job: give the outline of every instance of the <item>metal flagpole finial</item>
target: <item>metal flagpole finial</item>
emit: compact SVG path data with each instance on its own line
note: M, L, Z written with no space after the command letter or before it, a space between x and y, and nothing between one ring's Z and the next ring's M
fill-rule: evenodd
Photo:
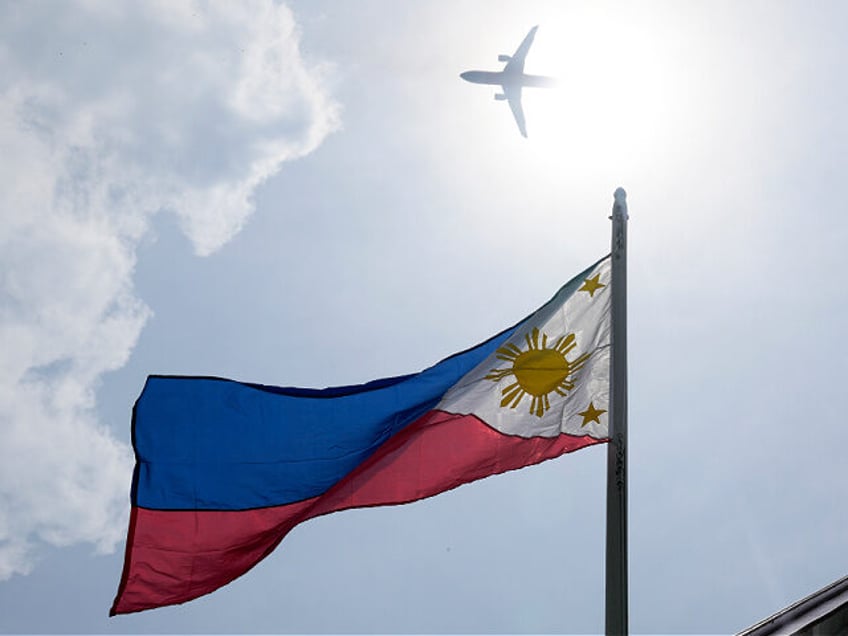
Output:
M613 218L620 217L625 219L629 218L628 215L626 197L626 192L621 186L615 190L614 195Z

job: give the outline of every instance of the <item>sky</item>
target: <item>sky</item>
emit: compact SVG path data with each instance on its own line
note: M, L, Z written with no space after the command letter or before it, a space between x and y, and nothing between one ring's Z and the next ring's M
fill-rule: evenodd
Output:
M129 508L131 408L149 373L211 375L267 384L321 388L414 372L503 330L545 302L564 282L609 251L612 191L625 187L630 211L628 277L630 626L639 634L732 634L848 573L844 393L848 296L839 274L848 264L844 175L848 161L846 5L840 2L571 2L396 1L87 2L8 2L0 4L0 495L0 631L7 633L602 633L606 449L598 446L408 505L337 513L299 525L270 556L234 583L191 603L111 619L106 616L120 579ZM495 88L463 83L458 74L469 69L494 70L535 24L539 29L524 70L558 77L558 89L524 91L528 138L520 137L506 105L493 99Z

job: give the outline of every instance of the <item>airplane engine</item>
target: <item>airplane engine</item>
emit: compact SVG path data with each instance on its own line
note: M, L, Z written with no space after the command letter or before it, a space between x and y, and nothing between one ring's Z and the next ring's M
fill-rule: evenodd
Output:
M501 62L508 62L512 59L510 55L502 54L501 53L498 57L498 61Z
M494 99L498 101L502 101L507 99L505 94L501 93L497 93L494 95Z

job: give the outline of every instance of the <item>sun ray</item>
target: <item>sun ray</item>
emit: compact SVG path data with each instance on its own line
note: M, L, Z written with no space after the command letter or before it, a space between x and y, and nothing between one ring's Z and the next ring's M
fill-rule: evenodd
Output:
M562 341L558 343L556 350L563 354L565 354L576 346L574 334L568 334Z
M519 347L512 343L508 343L503 347L502 348L514 353L516 357L521 354L521 350Z
M499 359L506 361L513 361L519 356L510 350L498 349L496 357Z
M495 381L499 381L511 373L511 369L494 369L489 372L484 378Z
M501 391L504 396L501 402L501 406L508 406L511 408L515 408L524 396L527 393L517 383Z
M518 382L514 382L503 389L502 392L504 395L510 392L515 392L512 390L521 390L520 384Z
M589 359L590 355L588 353L582 355L576 359L571 363L570 362L571 366L574 371L579 370L585 363Z
M485 379L489 379L494 381L498 381L505 377L510 373L510 369L492 369L485 377Z
M542 409L542 405L538 396L533 396L531 400L530 410L531 414L534 414L540 417L543 413Z

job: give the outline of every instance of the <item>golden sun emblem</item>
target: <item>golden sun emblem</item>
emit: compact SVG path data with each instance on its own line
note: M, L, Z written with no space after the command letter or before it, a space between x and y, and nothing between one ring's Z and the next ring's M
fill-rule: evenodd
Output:
M541 332L541 343L539 329L534 327L530 334L524 335L528 350L522 351L516 344L509 343L497 349L496 358L512 363L510 367L492 370L484 378L496 382L508 376L513 376L516 380L503 389L501 407L516 408L527 393L531 395L530 413L541 418L550 408L549 395L552 391L562 396L575 387L573 374L581 368L589 358L590 354L585 353L570 361L566 356L576 346L574 333L559 337L551 348L547 347L548 336Z

